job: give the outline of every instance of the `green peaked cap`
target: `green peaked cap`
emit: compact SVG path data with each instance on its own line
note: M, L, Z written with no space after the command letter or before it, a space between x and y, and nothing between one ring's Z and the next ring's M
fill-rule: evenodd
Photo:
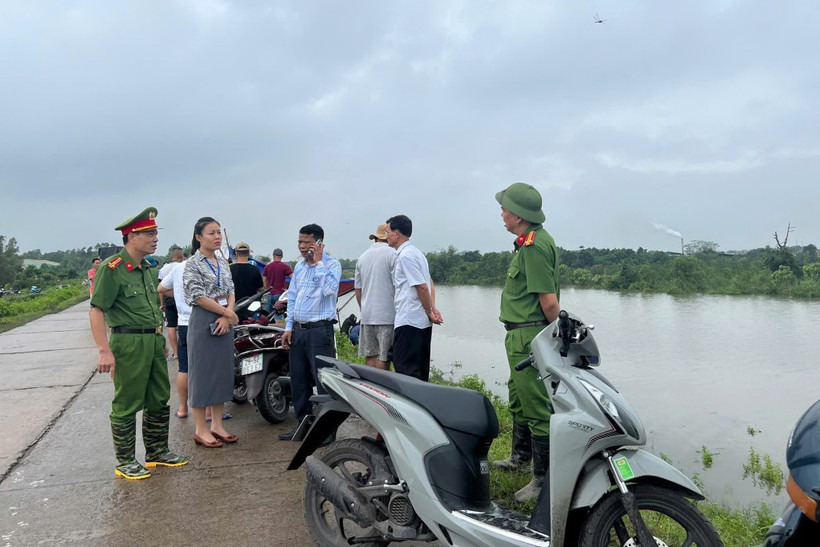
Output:
M155 219L157 215L157 209L154 207L148 207L135 216L123 222L116 227L115 230L120 231L125 235L132 232L158 228Z
M508 188L497 193L494 197L502 207L519 217L531 223L543 223L546 218L542 210L542 199L540 193L531 185L520 182L512 183Z

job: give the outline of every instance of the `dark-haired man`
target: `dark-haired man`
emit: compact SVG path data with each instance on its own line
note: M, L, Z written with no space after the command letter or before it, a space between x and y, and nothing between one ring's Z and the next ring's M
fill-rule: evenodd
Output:
M443 323L443 317L435 305L435 292L426 256L409 241L412 234L412 222L406 215L398 215L387 219L386 239L389 246L396 250L395 265L393 271L393 283L395 288L394 301L396 312L394 323L393 356L394 367L397 372L428 381L429 377L432 325Z
M261 273L258 267L250 263L250 248L248 244L244 242L240 242L234 247L235 262L230 265L230 269L235 288L235 298L237 302L242 299L255 294L261 290L263 286L263 281ZM245 319L253 313L246 310L241 314L240 319Z
M284 292L285 288L286 278L293 274L293 269L288 264L283 261L283 251L279 247L273 250L272 261L265 266L263 273L264 289L270 289L270 292L266 298L265 309L269 313L273 310L273 306Z
M314 223L301 227L298 238L298 248L302 257L294 269L288 292L287 316L285 330L282 339L283 347L289 350L291 386L294 410L299 423L310 413L310 398L315 385L321 394L325 392L318 381L316 355L336 357L334 328L339 281L341 276L341 264L324 250L324 230ZM296 430L296 426L291 432L280 434L280 440L291 440Z
M90 294L93 295L94 284L94 280L96 273L97 269L101 263L101 259L99 257L95 257L92 261L92 265L91 269L87 273L87 277L89 282L89 286Z

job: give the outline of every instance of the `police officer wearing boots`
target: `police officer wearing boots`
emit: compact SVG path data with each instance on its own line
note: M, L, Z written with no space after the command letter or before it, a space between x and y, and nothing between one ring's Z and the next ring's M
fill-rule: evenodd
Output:
M122 233L124 250L103 261L96 274L90 313L91 331L99 351L98 373L110 373L114 383L114 396L110 418L113 439L117 461L116 475L131 480L149 478L151 473L145 468L158 466L179 467L188 463L187 459L170 451L168 445L170 387L164 350L165 342L161 327L162 317L157 289L157 272L144 257L155 252L158 240L155 208L150 207L114 228ZM145 467L135 460L136 432L136 413L143 410L142 429L146 455ZM106 325L111 329L110 339L106 332Z
M538 497L549 466L549 439L550 401L543 381L539 380L536 369L532 367L517 372L513 366L529 356L532 340L550 323L556 319L560 311L559 299L560 291L557 248L552 237L542 226L544 219L541 194L532 186L521 182L512 184L494 196L501 206L501 216L506 229L516 237L514 244L515 252L508 271L500 305L500 318L506 329L505 345L510 371L508 384L509 406L513 421L512 453L508 459L492 462L497 468L528 470L532 460L532 476L531 482L515 493L515 500L524 501Z

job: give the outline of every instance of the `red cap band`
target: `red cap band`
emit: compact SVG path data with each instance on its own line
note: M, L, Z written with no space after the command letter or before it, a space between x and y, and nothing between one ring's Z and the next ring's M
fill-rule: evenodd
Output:
M157 224L155 219L145 219L133 223L127 226L121 230L122 235L127 235L132 232L142 231L144 230L157 228Z

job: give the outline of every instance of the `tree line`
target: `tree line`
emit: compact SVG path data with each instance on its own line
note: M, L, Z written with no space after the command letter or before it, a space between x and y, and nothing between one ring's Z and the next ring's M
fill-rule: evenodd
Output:
M694 241L686 245L684 255L643 249L611 249L583 248L571 251L559 248L561 286L636 292L682 294L772 295L805 298L820 298L820 263L815 245L766 247L743 252L720 253L716 242ZM0 286L20 290L30 286L84 279L99 248L113 246L112 242L63 251L43 252L37 249L20 254L16 239L0 235ZM487 252L459 251L451 245L445 250L427 253L431 276L438 284L503 286L514 251ZM61 266L38 269L32 266L22 269L23 258L57 261ZM341 259L345 277L352 277L356 259ZM164 262L167 257L157 257Z
M559 248L561 285L633 292L684 294L768 295L813 298L820 298L820 266L815 245L776 248L766 247L738 253L722 253L717 251L717 244L709 242L696 242L704 245L688 245L684 255L649 250L584 248L571 251ZM475 251L460 252L451 246L445 250L427 254L431 275L438 284L469 284L491 286L502 286L514 251L482 253Z

